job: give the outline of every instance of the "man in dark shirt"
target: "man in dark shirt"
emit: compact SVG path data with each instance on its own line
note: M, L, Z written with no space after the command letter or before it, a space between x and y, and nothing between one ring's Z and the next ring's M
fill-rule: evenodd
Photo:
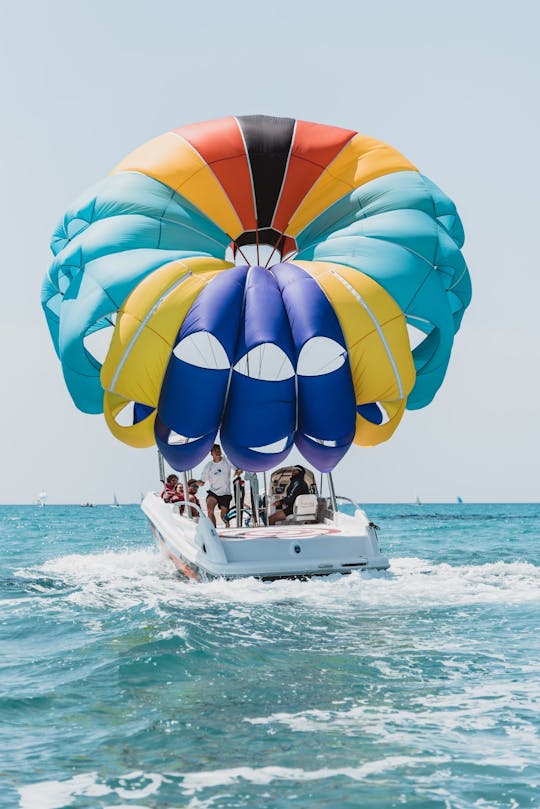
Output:
M272 525L279 521L284 521L286 517L293 513L293 508L296 498L300 495L309 493L309 489L307 484L304 479L305 472L304 468L300 466L295 466L292 471L291 480L287 489L286 496L274 504L277 510L269 517L269 524Z

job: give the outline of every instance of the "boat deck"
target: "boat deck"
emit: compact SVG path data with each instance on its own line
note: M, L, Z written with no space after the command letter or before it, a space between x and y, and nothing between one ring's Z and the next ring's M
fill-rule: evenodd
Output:
M299 538L312 538L323 535L340 534L345 533L338 528L326 524L316 523L310 523L308 524L284 524L272 526L233 527L227 528L218 526L218 536L222 539L229 541L261 538L270 539L280 539L287 540Z

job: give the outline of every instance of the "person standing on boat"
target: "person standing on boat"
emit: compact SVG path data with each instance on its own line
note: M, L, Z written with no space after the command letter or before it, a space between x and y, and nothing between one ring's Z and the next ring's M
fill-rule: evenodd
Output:
M229 523L226 517L229 510L232 497L231 478L234 468L222 453L220 444L214 444L211 450L211 459L202 470L199 485L208 484L206 503L208 517L216 528L215 507L219 506L221 518L228 528Z
M286 492L286 496L280 500L276 501L274 504L277 510L270 516L268 521L270 525L274 525L277 521L284 521L286 517L292 514L295 500L300 495L309 494L309 488L304 479L305 473L304 467L300 466L295 466L292 470L291 479Z

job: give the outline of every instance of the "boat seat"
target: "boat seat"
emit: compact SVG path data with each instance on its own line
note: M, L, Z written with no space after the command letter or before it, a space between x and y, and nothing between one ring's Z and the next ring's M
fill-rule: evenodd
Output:
M302 523L317 522L318 510L318 497L314 494L304 494L297 497L293 506L293 513L286 518L286 523Z

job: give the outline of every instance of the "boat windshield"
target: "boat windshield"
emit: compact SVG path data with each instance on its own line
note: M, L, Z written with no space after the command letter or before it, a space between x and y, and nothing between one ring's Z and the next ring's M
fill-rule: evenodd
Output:
M292 474L296 466L284 467L275 470L272 474L270 480L270 494L275 495L284 495L291 480ZM305 472L304 479L309 488L309 492L318 495L314 472L304 466Z
M265 478L266 489L259 489L259 476L255 473L245 473L245 483L238 478L233 488L233 499L227 517L231 522L231 526L243 524L253 526L265 526L269 517L276 509L276 503L285 497L297 465L292 465L279 468L272 472L269 479ZM320 500L314 471L303 466L304 474L304 480L307 485L309 494ZM240 508L237 518L237 506L239 502Z

